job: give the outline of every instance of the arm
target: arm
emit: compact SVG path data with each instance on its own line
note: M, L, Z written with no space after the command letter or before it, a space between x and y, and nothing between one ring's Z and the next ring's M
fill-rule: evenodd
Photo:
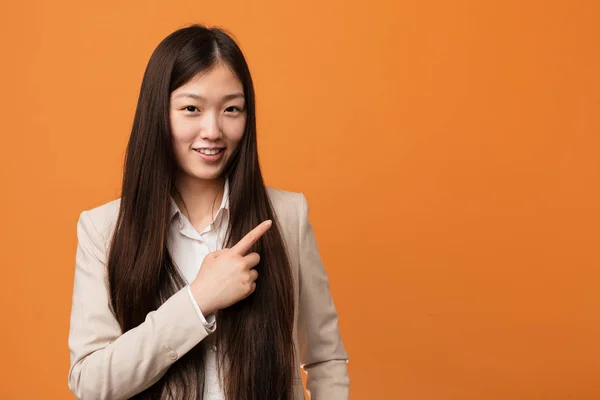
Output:
M199 318L186 288L181 289L156 310L149 313L143 323L123 334L111 310L107 279L105 245L87 212L82 212L77 227L78 242L68 345L70 350L69 388L78 399L126 399L144 390L160 379L172 364L207 336L213 328L205 327Z
M300 353L300 362L303 368L307 373L307 390L312 400L344 400L349 398L349 380L347 368L347 356L338 328L338 318L329 289L329 284L326 272L322 263L311 223L308 218L308 204L303 194L301 201L299 248L299 298L298 337Z

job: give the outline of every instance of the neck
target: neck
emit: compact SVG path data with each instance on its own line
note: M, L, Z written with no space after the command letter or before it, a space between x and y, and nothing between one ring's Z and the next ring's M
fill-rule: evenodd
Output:
M212 180L201 180L182 174L177 179L176 186L179 196L174 196L174 199L180 209L188 218L194 227L201 229L211 223L213 218L217 213L223 198L224 185L225 179L221 178Z

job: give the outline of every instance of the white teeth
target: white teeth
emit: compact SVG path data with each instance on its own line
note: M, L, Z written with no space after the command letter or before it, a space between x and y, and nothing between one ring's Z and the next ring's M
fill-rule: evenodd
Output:
M208 155L214 155L218 154L221 150L222 149L199 149L195 150L203 154Z

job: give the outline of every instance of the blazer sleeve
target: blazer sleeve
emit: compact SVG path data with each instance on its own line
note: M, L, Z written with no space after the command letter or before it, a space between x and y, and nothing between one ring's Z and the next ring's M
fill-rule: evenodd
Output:
M347 366L348 356L345 350L338 327L338 316L330 292L327 274L321 260L313 229L308 217L308 202L302 193L299 229L299 297L298 320L298 339L300 362L302 367L307 373L307 390L312 400L347 400L349 395L349 380Z
M76 263L68 344L70 352L70 367L68 377L69 388L78 399L127 399L144 390L160 379L173 363L197 344L210 333L198 317L186 289L181 289L154 311L150 312L143 323L123 334L110 306L107 278L105 242L94 225L88 211L84 211L79 218L77 226L77 238Z

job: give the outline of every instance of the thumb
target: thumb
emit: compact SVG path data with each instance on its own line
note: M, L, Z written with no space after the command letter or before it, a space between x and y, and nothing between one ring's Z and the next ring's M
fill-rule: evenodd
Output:
M227 249L223 249L221 250L217 250L211 253L213 257L217 258L218 257L223 254L226 250Z

